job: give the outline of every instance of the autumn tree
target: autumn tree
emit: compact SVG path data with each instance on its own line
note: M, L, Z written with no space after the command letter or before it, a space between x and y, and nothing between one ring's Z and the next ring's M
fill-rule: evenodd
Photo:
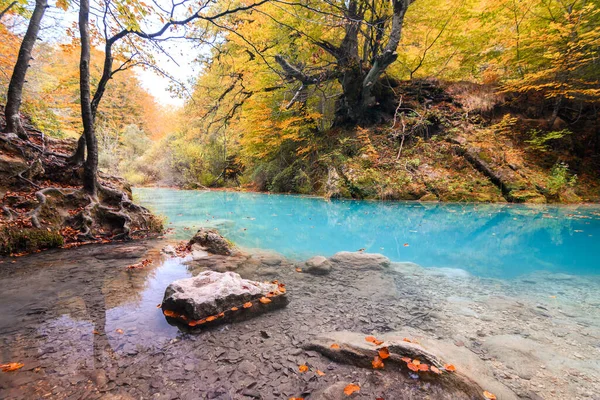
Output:
M319 71L308 73L304 70L305 60L293 60L287 55L278 55L274 58L280 66L287 80L299 83L296 99L304 98L302 93L309 85L319 85L324 82L335 79L339 81L343 92L337 102L335 124L340 125L373 122L377 120L375 109L378 104L387 100L381 86L380 77L397 58L397 50L401 39L405 14L413 0L373 1L363 0L325 2L326 8L310 1L305 7L311 10L315 15L324 14L333 22L334 29L343 31L342 35L333 35L332 41L323 35L319 37L310 36L297 29L296 30L329 55L331 59L322 61L322 67Z
M27 139L27 135L22 125L19 112L22 101L22 96L25 79L31 58L34 45L38 38L38 33L40 29L42 19L48 5L47 0L36 0L35 8L29 22L27 30L21 44L17 59L8 88L7 99L5 110L6 128L6 132L13 132L23 139Z

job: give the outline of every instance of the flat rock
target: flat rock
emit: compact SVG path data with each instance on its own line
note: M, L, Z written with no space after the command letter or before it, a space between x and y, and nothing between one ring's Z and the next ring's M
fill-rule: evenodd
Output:
M373 253L353 252L338 252L329 259L332 263L341 264L346 268L354 268L368 270L381 270L390 266L390 260L386 257L380 254Z
M123 259L131 259L138 258L142 257L147 250L147 247L140 245L134 245L130 246L114 246L107 251L107 248L103 247L100 247L91 255L100 260Z
M228 256L233 253L234 245L229 241L219 234L217 230L214 229L200 228L189 243L191 246L196 245L200 246L201 249L213 254L225 255Z
M322 256L316 256L307 260L302 268L304 272L314 275L326 275L330 273L332 268L331 262L326 258Z
M487 365L474 354L464 347L457 346L452 342L448 342L432 339L419 339L419 344L405 341L404 338L413 336L408 332L392 332L373 335L378 339L384 342L379 346L365 340L365 334L345 331L323 333L316 336L303 347L308 350L314 350L337 362L368 368L372 368L371 362L378 353L378 348L387 347L391 356L384 362L398 365L402 369L409 372L401 358L406 357L418 360L441 369L445 363L455 364L457 372L436 375L431 372L421 373L421 378L435 380L443 386L447 391L467 394L479 399L484 389L496 394L498 398L515 400L519 397L507 387L494 378L494 372L489 369ZM333 343L339 345L338 349L330 348Z
M165 292L162 305L163 312L168 311L184 316L188 320L202 320L212 316L216 316L223 313L219 319L230 320L235 314L246 315L251 314L255 315L288 304L283 288L274 283L259 282L243 279L239 274L232 272L203 271L195 277L175 281L168 286ZM244 308L243 304L252 303L251 307ZM260 301L264 296L267 300ZM238 309L232 311L234 307Z

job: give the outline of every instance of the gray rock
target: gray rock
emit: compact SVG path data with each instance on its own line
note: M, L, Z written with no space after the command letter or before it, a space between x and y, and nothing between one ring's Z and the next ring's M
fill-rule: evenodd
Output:
M176 252L175 248L171 245L166 245L165 247L161 249L161 253L171 256L176 256Z
M231 272L220 273L213 271L200 272L196 277L179 280L172 283L166 289L162 305L163 311L172 311L178 314L182 314L190 320L201 320L207 317L225 313L220 319L229 320L237 314L243 315L256 314L286 305L287 301L285 294L280 292L277 284L259 282L243 279L239 274ZM258 300L270 293L275 295L269 298L270 302L263 304ZM247 302L252 302L252 307L246 309L241 306ZM236 307L239 309L232 312L231 307Z
M208 251L209 253L223 255L230 255L233 253L234 245L222 236L214 229L200 228L189 243L192 247L195 244L200 246L202 250Z
M326 275L330 273L332 268L331 262L326 258L322 256L315 256L306 261L303 268L304 272L315 275Z
M386 257L380 254L356 252L339 252L330 258L330 261L336 264L341 264L345 268L352 268L368 270L381 270L390 266L390 260Z

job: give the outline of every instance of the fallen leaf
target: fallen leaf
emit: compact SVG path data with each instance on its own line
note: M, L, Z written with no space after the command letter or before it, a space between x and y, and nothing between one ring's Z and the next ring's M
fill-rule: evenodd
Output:
M97 330L93 330L93 334L98 335L100 334Z
M175 318L179 317L179 314L171 310L163 310L164 315L168 317Z
M442 373L437 367L433 366L430 367L431 371L437 374L442 374Z
M270 298L262 297L259 299L260 303L265 304L267 304L271 302Z
M246 302L243 306L243 308L247 308L245 309L252 307L252 303L250 302Z
M217 317L215 316L210 316L206 318L206 322L211 322L217 319Z
M303 269L299 268L294 269L297 271L295 272L302 272L302 270Z
M412 341L411 340L407 338L403 338L404 343L405 342L412 343Z
M162 306L162 304L160 303L158 304L157 304L156 308L161 308Z
M407 366L411 371L417 372L419 369L419 367L411 362L409 362L408 361Z
M409 244L408 243L404 243L404 247L409 247Z
M304 373L308 371L309 370L308 366L307 366L303 364L299 366L299 371L302 373Z
M410 363L412 360L408 357L402 357L401 360L407 363Z
M332 349L340 349L340 346L337 344L335 343L330 346Z
M495 400L498 398L495 395L487 391L484 391L483 394L484 397L489 400Z
M364 338L366 339L365 340L376 345L379 345L383 343L384 342L377 339L373 336L368 336Z
M22 363L12 362L14 363L0 364L0 369L4 372L8 372L15 371L23 367L25 365Z
M384 364L379 356L375 356L372 362L372 367L375 369L382 369L384 368Z
M316 373L318 376L322 376L326 375L325 373L317 369L316 372Z
M456 371L456 367L452 364L445 364L444 367L444 369L451 372L455 372Z
M232 306L231 311L238 311L239 310L238 307L233 307Z
M293 397L295 398L289 398L289 400L304 400L304 398L297 398Z
M121 334L122 334L125 332L121 329L116 329L116 333Z
M360 387L358 385L352 384L348 384L344 389L344 393L348 396L349 396L356 392L360 391Z
M417 367L419 367L419 371L425 372L429 371L429 366L426 364L421 364Z
M419 365L422 363L418 360L416 359L412 361L413 364L418 366Z
M380 358L382 359L386 359L390 357L389 349L386 347L382 347L384 348L379 349L378 353Z

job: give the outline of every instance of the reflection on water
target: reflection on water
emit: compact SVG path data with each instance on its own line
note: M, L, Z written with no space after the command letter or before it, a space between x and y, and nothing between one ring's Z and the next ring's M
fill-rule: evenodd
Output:
M227 237L243 247L274 250L291 258L302 259L315 255L331 255L341 250L354 251L364 248L367 252L382 253L394 261L411 261L427 267L460 268L479 276L509 278L539 270L577 274L598 274L600 267L592 250L600 245L600 206L531 206L504 204L448 204L405 202L330 201L309 197L227 192L207 192L141 188L134 191L136 198L145 205L168 218L169 226L175 228L177 238L188 238L193 230L201 226L216 227Z

